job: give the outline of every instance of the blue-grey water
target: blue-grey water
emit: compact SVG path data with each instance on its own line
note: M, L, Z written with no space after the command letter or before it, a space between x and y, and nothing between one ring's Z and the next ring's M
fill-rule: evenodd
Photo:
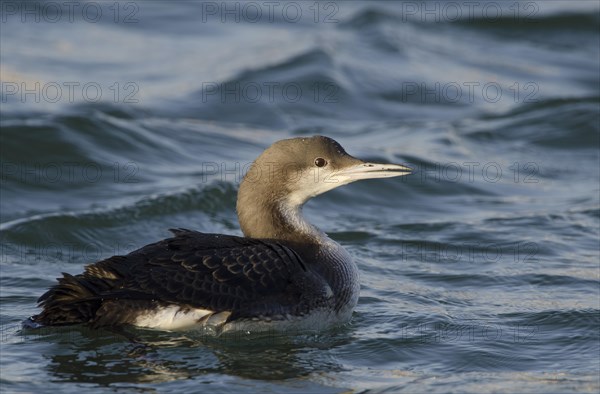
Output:
M4 392L78 392L86 391L339 393L343 392L472 393L511 392L559 393L600 391L600 240L600 9L598 1L460 2L369 2L347 1L203 2L189 1L71 2L3 1L0 8L1 146L1 246L0 389ZM167 229L177 227L240 235L234 206L239 181L248 165L264 148L277 139L316 134L332 136L356 157L409 164L416 172L409 177L359 182L322 195L304 206L309 219L349 250L362 272L360 299L350 325L322 333L208 338L185 332L128 331L141 343L137 345L112 332L85 328L21 329L21 321L38 311L35 300L64 272L79 274L85 265L114 254L122 254L169 235Z

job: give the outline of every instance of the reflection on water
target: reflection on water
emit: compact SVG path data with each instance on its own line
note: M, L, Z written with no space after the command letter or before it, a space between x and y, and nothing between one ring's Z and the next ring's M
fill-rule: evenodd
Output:
M193 378L197 379L219 373L247 379L276 380L296 378L313 374L345 370L333 357L322 357L330 350L349 343L351 339L347 327L323 333L310 335L306 334L294 336L280 333L246 334L232 334L215 337L192 332L183 333L133 329L121 333L104 330L93 330L83 327L25 329L21 334L23 341L42 341L52 345L57 351L43 356L49 359L46 367L53 381L91 383L102 386L117 383L156 383Z

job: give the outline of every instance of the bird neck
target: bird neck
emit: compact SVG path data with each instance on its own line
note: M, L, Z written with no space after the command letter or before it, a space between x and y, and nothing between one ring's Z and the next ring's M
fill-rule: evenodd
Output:
M282 240L292 242L315 243L321 243L327 238L325 234L307 221L302 213L302 206L290 201L283 192L279 194L255 184L242 182L238 193L237 210L240 226L245 236L253 238Z

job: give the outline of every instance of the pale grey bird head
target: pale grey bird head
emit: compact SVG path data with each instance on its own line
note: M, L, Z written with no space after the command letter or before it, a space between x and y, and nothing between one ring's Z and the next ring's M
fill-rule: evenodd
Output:
M238 195L237 208L241 228L246 236L258 238L282 238L297 237L298 233L311 234L318 230L309 224L301 216L301 206L311 198L340 186L362 179L385 178L410 174L411 169L403 165L374 163L366 162L349 155L338 142L330 138L322 136L286 139L274 143L257 158L241 183Z

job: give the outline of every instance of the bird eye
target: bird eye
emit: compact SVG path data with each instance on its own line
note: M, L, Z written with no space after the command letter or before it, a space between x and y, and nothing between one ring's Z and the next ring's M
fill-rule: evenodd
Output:
M324 159L319 157L315 159L315 165L318 167L323 167L327 165L327 161Z

